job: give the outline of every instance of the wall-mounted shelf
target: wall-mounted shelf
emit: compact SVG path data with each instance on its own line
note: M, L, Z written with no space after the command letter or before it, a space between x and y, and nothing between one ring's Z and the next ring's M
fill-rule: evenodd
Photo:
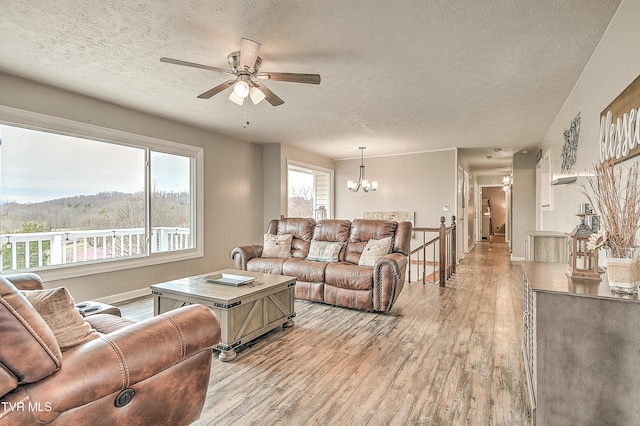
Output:
M578 177L574 176L567 176L563 177L560 177L555 179L551 181L551 185L562 185L571 183L576 181Z

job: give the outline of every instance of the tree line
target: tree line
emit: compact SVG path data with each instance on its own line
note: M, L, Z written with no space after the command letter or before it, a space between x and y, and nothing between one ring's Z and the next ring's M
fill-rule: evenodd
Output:
M84 230L134 228L145 227L145 205L143 192L132 193L104 192L93 195L84 195L62 198L36 203L0 202L0 226L3 233L45 232L64 230ZM189 192L169 192L153 191L151 202L151 219L153 227L169 226L174 227L190 227L191 203Z

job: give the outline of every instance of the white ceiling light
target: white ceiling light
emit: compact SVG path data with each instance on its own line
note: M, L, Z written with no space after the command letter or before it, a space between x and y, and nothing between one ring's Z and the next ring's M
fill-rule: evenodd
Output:
M256 105L266 98L265 94L256 87L252 86L249 90L249 95L254 105ZM237 95L234 88L229 97L229 101L230 100L240 106L244 105L244 103L246 96L244 97Z
M370 182L370 181L366 179L365 172L364 159L363 161L364 150L367 147L358 147L361 151L361 162L359 178L357 182L348 179L347 188L354 193L358 191L361 187L366 192L373 192L377 190L377 182L375 181Z
M250 90L250 97L255 106L256 105L266 98L265 94L262 91L255 87L251 87Z
M245 81L242 80L237 82L234 86L233 92L239 97L244 98L246 98L249 94L250 89L249 84Z
M245 98L239 96L235 93L235 89L234 91L232 91L228 99L240 106L242 106Z

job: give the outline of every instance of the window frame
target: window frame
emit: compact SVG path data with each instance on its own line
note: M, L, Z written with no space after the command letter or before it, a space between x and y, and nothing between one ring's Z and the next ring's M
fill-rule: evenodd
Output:
M192 195L192 220L194 244L193 248L176 251L155 252L133 257L117 258L32 268L25 270L2 272L7 273L37 272L45 281L52 281L156 265L204 257L204 148L151 137L47 115L13 108L0 105L0 124L77 137L113 144L145 149L147 161L151 150L171 154L191 157L195 169L191 175ZM147 201L145 219L145 227L150 227L148 199ZM149 167L145 171L145 191L149 191Z
M329 187L330 193L328 199L329 205L327 211L327 219L334 217L334 200L335 196L334 185L334 170L318 166L289 159L287 159L286 178L287 208L287 216L289 203L288 201L289 183L289 174L290 166L307 169L313 171L325 173L329 174ZM317 201L315 195L315 187L314 190L314 211L315 209L315 205ZM314 185L315 183L315 176L314 178Z

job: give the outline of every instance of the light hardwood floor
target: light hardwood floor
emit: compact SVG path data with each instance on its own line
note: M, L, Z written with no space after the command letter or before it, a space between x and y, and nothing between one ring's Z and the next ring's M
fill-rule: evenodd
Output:
M274 331L240 352L234 362L224 363L214 357L205 407L196 425L305 425L309 424L354 425L523 425L529 423L526 395L526 384L521 350L522 272L519 262L510 262L507 244L482 242L462 261L454 278L443 289L433 284L407 283L391 312L387 314L368 313L297 300L294 328ZM120 305L124 316L138 320L152 315L153 304L150 298Z

